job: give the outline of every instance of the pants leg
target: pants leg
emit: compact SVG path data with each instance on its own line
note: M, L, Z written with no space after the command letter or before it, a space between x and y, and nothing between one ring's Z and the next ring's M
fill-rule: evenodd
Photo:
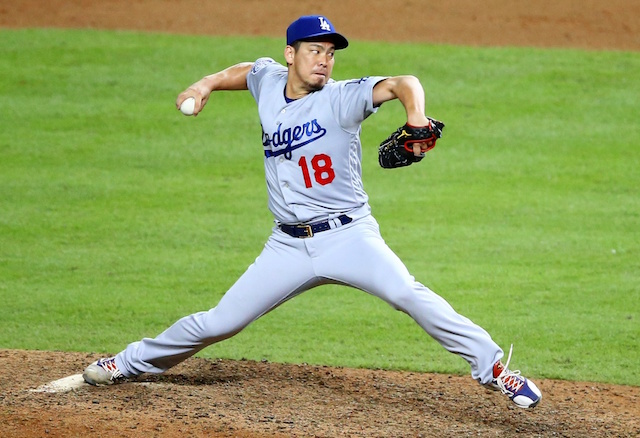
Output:
M447 301L422 284L416 281L396 254L389 248L380 235L377 222L372 216L359 221L348 230L340 228L325 236L321 235L313 243L318 246L317 253L321 255L316 268L317 274L363 290L384 300L395 308L404 312L414 319L422 329L449 351L462 357L470 364L472 377L484 384L491 381L493 364L503 356L503 352L486 331L465 317L457 313Z
M129 377L145 373L161 373L174 366L206 347L235 335L252 322L292 297L317 284L320 280L314 275L311 263L302 240L283 237L274 233L270 238L258 258L226 293L215 307L208 311L198 312L180 319L155 338L146 338L130 344L116 356L116 364L125 376Z

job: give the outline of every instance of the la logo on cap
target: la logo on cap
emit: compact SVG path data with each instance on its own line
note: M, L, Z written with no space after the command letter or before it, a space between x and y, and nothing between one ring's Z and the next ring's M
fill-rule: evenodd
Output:
M331 26L324 17L320 16L318 18L320 22L320 28L323 30L330 32L331 30Z

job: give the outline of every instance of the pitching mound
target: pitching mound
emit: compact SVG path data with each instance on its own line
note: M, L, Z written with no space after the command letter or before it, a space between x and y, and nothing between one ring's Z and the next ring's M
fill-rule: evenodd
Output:
M267 363L263 362L191 359L161 376L145 376L136 381L108 387L95 387L85 384L67 391L43 392L41 386L65 377L76 375L99 356L79 353L0 350L0 366L3 376L0 386L0 429L2 437L141 436L273 437L412 437L495 436L630 437L640 435L640 388L546 380L536 381L544 395L541 405L530 411L514 407L503 395L481 388L470 377Z

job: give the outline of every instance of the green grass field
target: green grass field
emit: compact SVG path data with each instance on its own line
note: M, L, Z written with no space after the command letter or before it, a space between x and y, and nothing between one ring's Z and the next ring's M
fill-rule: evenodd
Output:
M157 334L180 316L213 307L224 292L257 256L273 225L266 203L258 118L253 100L246 91L215 94L202 116L185 118L174 108L175 95L202 76L237 62L267 56L282 60L281 39L197 37L98 31L0 30L0 348L103 352L117 353L129 342ZM385 238L418 279L445 297L458 310L488 330L505 349L515 343L513 364L529 376L640 385L640 122L640 53L357 43L338 55L333 78L344 79L372 75L416 74L425 84L429 114L446 122L445 137L420 165L388 172L377 167L377 144L405 120L401 104L392 101L364 123L364 182ZM446 352L407 317L367 294L340 287L321 287L287 303L231 339L202 351L203 356L467 374L466 362Z

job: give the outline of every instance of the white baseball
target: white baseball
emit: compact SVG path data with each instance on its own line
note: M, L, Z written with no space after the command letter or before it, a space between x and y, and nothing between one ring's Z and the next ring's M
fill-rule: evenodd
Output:
M193 97L189 97L183 101L180 107L180 111L185 115L193 115L195 108L195 98Z

